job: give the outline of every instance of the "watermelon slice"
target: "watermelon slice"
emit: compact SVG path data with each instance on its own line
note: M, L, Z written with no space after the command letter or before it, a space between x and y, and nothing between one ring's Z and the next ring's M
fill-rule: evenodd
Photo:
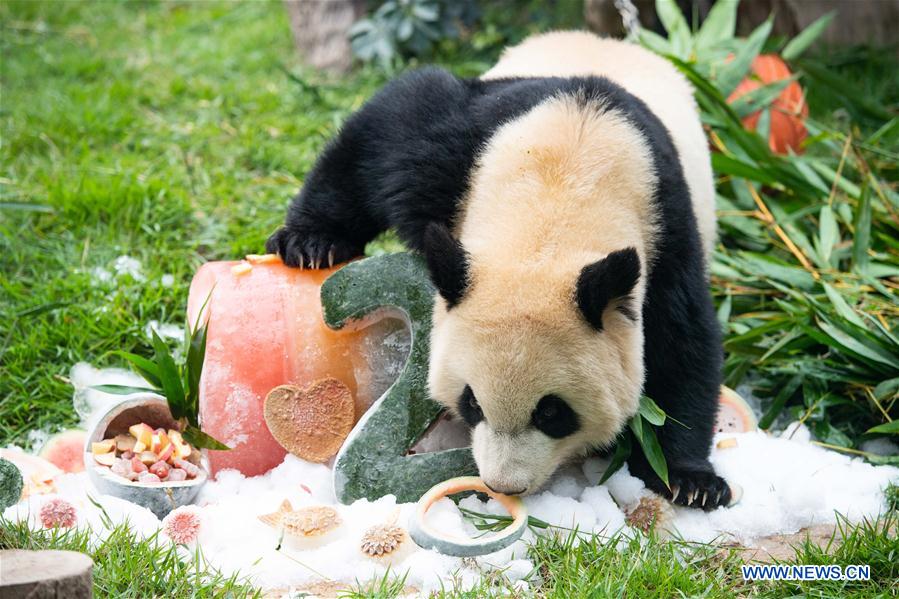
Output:
M758 429L758 419L749 404L738 394L733 390L725 386L721 386L719 401L720 405L715 428L716 433L740 433L754 431Z

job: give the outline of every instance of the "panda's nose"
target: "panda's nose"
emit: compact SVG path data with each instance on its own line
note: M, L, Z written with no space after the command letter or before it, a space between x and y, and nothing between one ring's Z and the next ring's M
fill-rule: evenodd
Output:
M489 483L484 481L486 486L493 492L508 495L519 495L524 493L527 489L526 487L518 490L507 490L499 488L496 488Z

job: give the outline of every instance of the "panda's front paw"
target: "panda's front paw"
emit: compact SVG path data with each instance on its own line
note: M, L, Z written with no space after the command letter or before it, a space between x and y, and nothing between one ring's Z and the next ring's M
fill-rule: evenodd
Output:
M267 240L266 249L269 253L277 253L286 265L294 267L319 269L326 268L349 260L362 254L362 249L347 241L333 238L327 235L319 233L307 233L287 227L281 227Z
M673 468L669 470L669 477L670 489L665 487L659 480L658 488L652 489L677 505L701 509L709 511L730 505L733 498L731 488L725 480L711 471Z

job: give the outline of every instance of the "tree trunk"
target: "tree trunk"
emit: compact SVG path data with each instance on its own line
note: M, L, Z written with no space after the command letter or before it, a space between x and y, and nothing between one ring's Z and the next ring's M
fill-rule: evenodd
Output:
M17 599L26 597L30 599L89 599L92 595L92 574L93 562L86 554L70 551L54 551L0 550L0 599Z
M353 23L364 14L365 0L285 0L295 43L304 63L317 69L323 69L335 72L342 72L348 70L352 63L352 53L348 36L348 32Z
M893 44L897 41L896 30L899 25L899 0L755 0L741 2L738 14L738 32L746 34L765 20L771 12L775 12L774 33L793 37L818 18L831 11L837 11L837 16L819 39L824 43L838 45L866 44L875 46Z

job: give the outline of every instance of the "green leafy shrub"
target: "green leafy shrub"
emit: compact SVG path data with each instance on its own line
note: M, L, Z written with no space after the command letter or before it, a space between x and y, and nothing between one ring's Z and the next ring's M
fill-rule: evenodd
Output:
M398 59L413 56L426 56L440 40L459 38L461 26L470 26L478 17L478 8L475 0L386 0L372 15L357 22L350 30L351 43L354 54L365 62L375 61L385 66L392 66Z
M712 264L713 286L726 336L726 383L731 386L747 383L766 400L760 427L769 429L782 416L808 423L820 443L861 453L873 461L899 463L899 457L885 458L857 450L861 441L877 435L899 435L899 337L894 333L899 310L896 291L899 287L899 197L884 172L895 172L897 119L885 108L868 98L853 97L850 83L801 55L834 18L826 15L781 48L769 41L770 19L744 40L733 38L737 2L718 2L695 36L681 14L661 0L656 4L669 38L642 31L638 37L644 45L669 58L694 84L702 119L714 147L712 162L716 174L721 241ZM839 90L844 99L871 119L877 130L865 136L856 129L841 131L810 118L805 122L810 133L801 156L772 154L766 141L771 104L785 83L776 82L757 89L751 106L724 100L748 73L753 60L766 47L779 51L804 83ZM740 118L755 110L761 110L760 133L745 130Z

